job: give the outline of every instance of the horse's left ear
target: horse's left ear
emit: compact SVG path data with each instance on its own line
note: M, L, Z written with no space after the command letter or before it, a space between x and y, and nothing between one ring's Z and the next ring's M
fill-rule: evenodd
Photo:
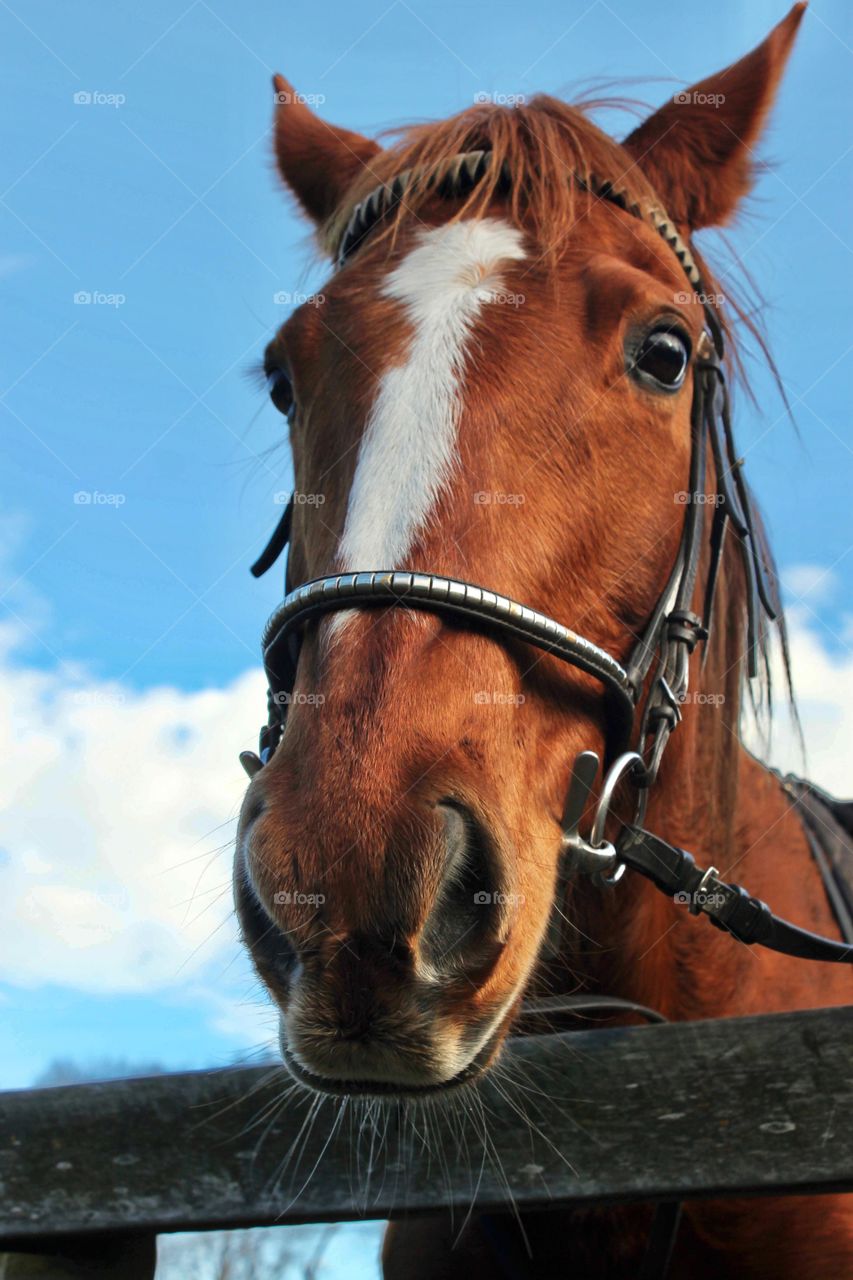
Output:
M729 67L678 94L639 126L623 144L664 201L666 211L675 222L690 231L726 223L752 184L756 157L754 150L763 128L807 4L798 2L757 48Z

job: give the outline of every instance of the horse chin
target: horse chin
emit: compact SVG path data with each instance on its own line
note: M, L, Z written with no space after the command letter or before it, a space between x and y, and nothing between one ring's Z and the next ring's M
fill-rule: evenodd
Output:
M452 1077L432 1084L419 1085L393 1080L349 1079L318 1074L308 1069L295 1058L282 1034L280 1045L283 1062L293 1079L313 1093L340 1098L359 1097L440 1103L445 1097L475 1085L486 1076L498 1057L505 1038L505 1025L502 1021L467 1065Z

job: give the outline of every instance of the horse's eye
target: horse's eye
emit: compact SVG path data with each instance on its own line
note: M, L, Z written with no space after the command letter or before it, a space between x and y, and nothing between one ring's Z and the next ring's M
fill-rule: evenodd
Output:
M270 398L276 409L286 417L289 416L294 406L294 395L292 382L287 372L280 368L275 368L268 373L268 385Z
M630 372L642 382L667 391L677 391L684 382L689 360L690 350L688 341L679 331L671 329L657 329L646 335L637 349L630 363Z

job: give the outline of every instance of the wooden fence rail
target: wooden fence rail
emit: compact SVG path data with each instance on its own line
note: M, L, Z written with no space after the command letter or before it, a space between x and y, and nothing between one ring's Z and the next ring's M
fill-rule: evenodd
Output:
M139 1234L422 1213L451 1205L467 1210L473 1196L483 1209L505 1207L509 1190L520 1207L750 1194L853 1190L853 1007L741 1019L569 1033L513 1041L498 1076L448 1109L370 1108L356 1101L323 1103L318 1110L299 1091L286 1097L283 1071L242 1068L0 1094L0 1249L47 1247L51 1237Z

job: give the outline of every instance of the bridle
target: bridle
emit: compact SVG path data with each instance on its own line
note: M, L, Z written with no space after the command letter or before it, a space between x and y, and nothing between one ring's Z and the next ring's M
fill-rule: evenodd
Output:
M777 617L774 578L735 447L723 364L724 333L689 245L658 203L636 200L625 190L590 173L574 173L566 178L594 198L607 201L651 226L672 249L703 305L706 327L692 357L691 453L682 535L669 579L625 665L595 643L535 609L480 586L433 574L386 570L338 574L290 587L265 628L262 645L268 684L268 721L260 733L259 755L244 751L240 759L251 778L269 762L282 736L294 688L302 631L310 621L339 610L395 607L437 613L502 640L530 644L596 679L603 686L609 715L607 767L589 836L579 831L600 767L596 753L583 751L574 762L564 813L559 886L571 875L588 874L600 885L614 885L628 867L744 943L761 945L799 958L846 962L853 960L853 936L843 943L808 932L774 915L765 903L720 878L715 868L699 868L690 854L643 829L647 798L688 694L690 658L698 643L708 643L718 577L729 528L737 540L747 586L747 672L756 677L764 625ZM375 189L353 209L338 244L337 265L342 268L371 232L416 186L453 199L467 195L491 169L492 153L482 150L459 154L427 171L407 171ZM675 1243L681 1205L670 1202L658 1206L641 1270L643 1280L665 1275ZM655 1021L662 1015L631 1002L604 996L562 996L525 1002L524 1013L630 1012ZM615 845L606 839L605 828L615 792L624 779L633 782L636 794L633 822L624 824ZM706 470L713 461L714 505L701 617L693 609L705 539ZM271 567L290 540L293 497L266 548L251 570L257 577ZM497 190L510 190L513 177L504 165ZM497 1229L496 1219L484 1216L485 1228Z
M779 920L764 903L720 879L715 868L699 869L690 855L642 829L647 798L688 694L690 658L699 642L708 643L716 589L727 533L731 527L739 548L747 587L747 672L756 677L764 620L778 616L773 579L734 442L724 369L724 332L690 247L658 202L635 200L628 191L591 174L572 173L567 178L595 199L607 201L652 227L672 250L703 305L706 326L692 356L691 452L682 535L672 572L625 666L595 643L536 610L483 587L433 574L385 570L330 575L289 589L265 628L262 645L268 684L268 721L260 733L259 753L243 752L240 758L250 778L268 763L280 740L293 693L302 631L309 621L338 610L395 607L439 613L505 640L527 642L595 678L604 688L612 726L608 747L608 766L589 838L580 836L579 825L597 775L598 757L586 751L575 760L563 818L563 871L592 874L600 884L615 884L629 866L669 895L685 895L693 914L706 913L712 922L745 943L756 943L803 958L852 961L853 948ZM426 172L409 170L378 187L354 207L340 240L336 263L342 268L374 229L416 186L453 199L469 193L491 169L490 151L463 153ZM605 839L604 830L615 790L622 779L633 782L637 794L633 822L625 825L615 846ZM709 457L713 462L714 506L701 617L693 609L705 536L706 473ZM271 567L289 542L293 505L292 497L267 547L251 569L257 577ZM513 179L505 165L499 177L499 189L508 189Z

